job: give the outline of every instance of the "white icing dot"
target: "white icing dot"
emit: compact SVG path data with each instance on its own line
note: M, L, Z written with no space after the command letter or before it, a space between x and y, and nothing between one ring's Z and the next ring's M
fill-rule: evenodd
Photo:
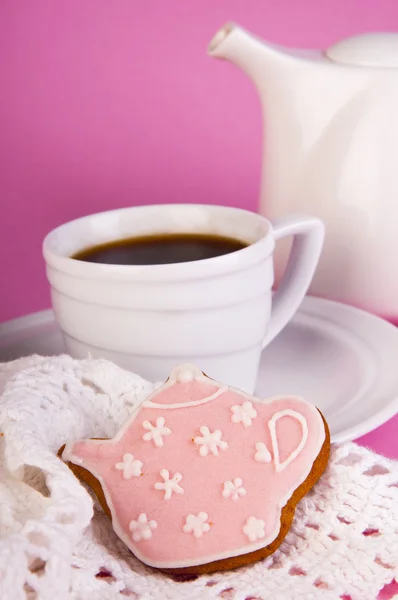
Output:
M254 457L255 461L260 462L267 463L271 462L272 458L270 453L265 443L259 442L255 444L256 452Z
M198 436L194 438L194 442L199 448L199 454L202 456L207 456L209 452L215 456L219 456L219 449L226 450L224 449L228 448L228 443L222 439L222 433L219 429L211 433L207 426L201 426L199 430L202 436Z
M208 514L204 512L200 512L198 515L190 514L186 517L186 521L183 527L183 532L188 533L192 533L197 538L203 537L202 535L210 530L210 525L206 522L208 519Z
M250 516L247 520L243 528L243 532L248 538L250 542L254 542L265 537L265 523L262 519L258 519L252 516Z
M132 537L133 541L138 542L142 540L149 540L152 536L152 531L157 528L158 523L154 520L148 520L146 513L140 513L137 520L132 520L129 524L129 528L132 533Z
M245 401L241 404L232 406L230 410L232 411L231 421L234 423L242 423L246 428L252 425L252 421L257 415L257 411L255 410L251 401Z
M238 477L231 481L224 481L223 486L222 496L226 498L230 498L234 501L237 501L241 497L246 495L247 493L246 489L243 486L243 480Z
M142 461L135 459L133 454L129 453L125 453L121 462L117 462L115 465L115 468L123 472L123 478L127 480L131 479L132 477L136 477L140 476L142 472L142 468L143 464Z
M181 473L177 472L174 476L170 478L170 474L167 469L163 469L159 472L164 482L156 482L154 485L154 489L165 491L164 498L165 500L169 500L173 493L180 494L185 493L182 487L178 485L181 481L182 477Z
M143 435L144 441L153 441L156 447L162 447L164 444L163 437L172 434L171 430L167 427L165 427L165 419L162 417L158 417L156 420L156 425L154 425L147 420L142 423L144 429L149 431Z
M187 363L179 366L174 369L170 377L174 381L182 383L188 383L197 380L202 380L206 379L203 373L195 365Z

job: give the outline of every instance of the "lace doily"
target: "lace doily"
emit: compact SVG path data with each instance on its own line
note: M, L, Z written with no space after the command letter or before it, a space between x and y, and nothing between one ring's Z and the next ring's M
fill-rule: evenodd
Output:
M0 402L0 430L4 435L0 440L0 599L5 600L41 599L110 600L128 598L135 600L301 600L350 600L374 600L384 587L386 599L393 597L394 579L398 579L398 464L353 444L345 444L333 448L329 466L319 482L297 507L293 526L277 552L266 560L235 571L212 574L186 580L167 576L146 567L134 558L114 533L109 521L87 491L55 454L67 439L112 436L138 403L154 389L152 384L105 361L95 360L76 361L66 356L53 358L32 357L0 366L0 391L5 386Z

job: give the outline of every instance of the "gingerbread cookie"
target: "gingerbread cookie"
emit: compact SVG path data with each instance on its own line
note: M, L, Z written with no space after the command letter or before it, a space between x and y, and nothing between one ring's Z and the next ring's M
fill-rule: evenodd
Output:
M322 415L315 407L298 397L279 397L263 401L212 380L191 364L175 368L166 383L141 404L113 439L81 441L66 445L63 456L77 476L93 488L105 510L111 518L115 532L141 561L150 566L179 573L200 573L232 568L263 558L276 550L290 527L296 504L315 483L326 467L330 444L328 428Z

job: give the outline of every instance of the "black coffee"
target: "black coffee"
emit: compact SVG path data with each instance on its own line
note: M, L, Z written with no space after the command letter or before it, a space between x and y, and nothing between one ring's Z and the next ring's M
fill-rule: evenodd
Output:
M124 265L144 265L167 264L196 261L215 257L231 253L245 248L247 244L237 239L215 235L197 234L158 234L115 241L85 249L72 256L73 259L94 263Z

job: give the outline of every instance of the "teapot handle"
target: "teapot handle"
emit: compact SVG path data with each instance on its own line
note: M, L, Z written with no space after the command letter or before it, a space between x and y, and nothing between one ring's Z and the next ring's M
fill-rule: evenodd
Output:
M325 234L324 224L319 218L303 215L291 215L271 222L275 241L293 235L293 242L286 269L279 286L273 296L271 317L268 329L263 342L263 348L269 344L286 325L296 312L303 300L309 287L321 255Z

